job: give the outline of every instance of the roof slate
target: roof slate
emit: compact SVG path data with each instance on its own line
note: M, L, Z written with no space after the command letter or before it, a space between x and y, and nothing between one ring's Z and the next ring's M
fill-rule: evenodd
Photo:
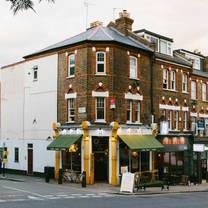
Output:
M159 53L156 53L156 58L157 58L168 61L178 64L184 65L190 67L193 65L191 64L189 64L191 63L187 61L178 57L174 56L174 55L172 56Z
M192 74L195 75L203 77L208 78L208 72L206 72L198 70L193 70Z
M154 51L149 47L138 41L134 39L129 36L126 36L121 33L114 28L113 27L109 27L97 26L86 31L73 37L69 38L65 40L52 45L36 52L28 55L23 58L26 58L50 51L72 45L85 41L92 41L113 42L111 41L116 42L130 46L143 50L150 52Z

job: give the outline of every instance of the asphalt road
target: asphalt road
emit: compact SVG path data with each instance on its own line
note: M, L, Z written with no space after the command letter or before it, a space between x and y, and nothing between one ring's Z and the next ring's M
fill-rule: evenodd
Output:
M0 208L44 208L48 207L53 208L63 208L67 207L72 208L124 208L132 207L153 208L187 208L204 207L208 207L208 192L204 192L181 194L170 194L170 193L158 195L137 196L124 196L94 191L95 192L90 191L90 192L81 189L77 189L72 187L62 186L51 184L46 184L38 181L34 182L22 182L0 181Z

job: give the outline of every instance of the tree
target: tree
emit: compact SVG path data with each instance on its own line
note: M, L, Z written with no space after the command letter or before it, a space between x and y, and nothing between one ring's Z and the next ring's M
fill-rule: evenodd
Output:
M35 13L34 4L34 0L5 0L11 3L11 7L10 7L14 14L15 14L20 11L25 10L32 9ZM46 0L44 1L48 1L49 3L53 3L56 1L54 0ZM38 1L40 4L43 0L38 0Z

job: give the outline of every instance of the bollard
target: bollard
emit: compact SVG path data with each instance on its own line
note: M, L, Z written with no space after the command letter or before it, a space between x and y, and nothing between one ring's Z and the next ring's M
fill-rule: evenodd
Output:
M59 169L59 173L58 184L62 184L62 178L63 174L62 169Z
M48 183L49 183L50 179L49 172L49 167L45 166L44 168L45 178L45 182Z
M83 171L82 176L82 186L83 188L86 187L86 171Z

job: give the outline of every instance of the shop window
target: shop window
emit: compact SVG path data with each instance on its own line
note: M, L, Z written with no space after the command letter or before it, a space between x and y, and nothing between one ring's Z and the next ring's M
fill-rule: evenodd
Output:
M139 78L138 77L137 72L137 58L132 56L130 56L130 78L135 79Z
M75 99L74 98L70 98L69 100L68 98L68 122L74 122L75 120Z
M132 100L127 100L127 122L131 123L132 121Z
M72 54L68 56L68 77L74 77L75 71L75 56L76 55Z
M96 121L99 122L105 122L105 98L103 97L97 97L96 100Z
M17 163L19 162L19 148L15 147L14 150L14 162Z
M105 56L106 56L105 52L96 52L96 74L104 74L106 73L105 58L106 60Z
M163 72L163 89L168 89L168 85L169 73L167 69L164 69Z

